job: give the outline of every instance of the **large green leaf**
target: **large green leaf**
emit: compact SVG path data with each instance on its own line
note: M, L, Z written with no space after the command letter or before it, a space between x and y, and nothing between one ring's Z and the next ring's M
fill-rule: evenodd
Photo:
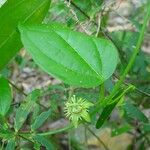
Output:
M35 105L38 97L39 97L39 90L34 90L36 91L31 92L27 97L25 100L20 106L17 110L16 113L15 119L15 123L14 127L17 132L19 129L20 129L27 118L27 117L31 111L33 111Z
M56 24L51 24L49 25L20 25L19 27L21 34L22 41L24 45L27 50L32 56L36 63L44 70L48 73L62 80L66 83L72 85L84 87L90 87L97 86L103 82L110 77L116 68L118 55L115 47L109 40L92 37L79 32L72 31L66 27Z
M11 89L9 85L9 83L6 79L1 76L0 77L0 115L4 117L8 111L10 107L12 99Z
M38 23L42 21L49 7L50 3L51 0L7 0L7 1L0 9L0 71L9 61L22 47L19 34L17 30L17 27L19 22L23 22Z

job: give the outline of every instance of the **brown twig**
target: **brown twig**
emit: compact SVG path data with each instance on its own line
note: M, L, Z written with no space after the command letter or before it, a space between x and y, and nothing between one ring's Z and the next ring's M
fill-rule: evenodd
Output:
M24 96L28 96L24 91L19 88L9 80L8 81L10 84L11 85L18 91L24 95ZM36 103L45 109L49 109L47 107L42 104L38 102L36 102ZM13 103L12 106L15 105L21 104L19 102L17 103Z
M87 125L85 125L88 131L98 140L100 144L102 144L105 149L108 150L109 150L109 149L105 143L92 131Z

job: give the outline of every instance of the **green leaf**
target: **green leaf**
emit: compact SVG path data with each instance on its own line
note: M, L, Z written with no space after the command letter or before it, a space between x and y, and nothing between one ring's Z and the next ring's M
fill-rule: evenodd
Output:
M5 0L1 0L0 3L0 7L7 1Z
M116 93L112 99L109 99L109 97L103 100L105 101L102 101L102 105L103 105L105 106L101 114L98 119L98 120L96 124L96 128L100 128L111 114L114 109L118 103L122 98L125 94L126 93L131 90L134 90L134 86L133 85L129 85L128 87L124 89L124 88L119 90L117 93L116 91Z
M50 3L51 0L7 0L7 1L0 9L0 54L0 70L4 68L4 67L15 55L22 47L22 45L20 40L20 36L18 32L17 31L17 27L19 22L23 22L38 23L42 22L43 19L48 10Z
M33 137L35 141L36 141L46 148L46 150L57 150L53 147L55 146L51 143L52 142L43 136L37 135L36 135Z
M9 140L5 149L6 150L15 150L15 139L10 139L12 140Z
M96 109L97 112L99 108L103 106L104 107L104 108L101 114L98 119L96 124L96 128L100 129L99 128L104 124L107 119L111 114L114 109L122 97L124 93L124 90L122 89L120 89L111 100L107 98L105 99L101 102L103 104L101 104L102 106L98 106Z
M19 29L21 33L21 38L24 45L27 50L31 55L35 62L44 70L48 73L62 80L66 83L71 85L85 87L90 87L97 86L102 83L112 75L116 67L118 58L117 51L114 45L110 41L103 39L92 37L79 32L72 31L65 27L58 24L52 24L48 25L19 25Z
M119 128L115 129L112 130L111 136L117 136L126 132L127 132L133 128L128 124L125 125Z
M34 111L32 113L31 120L31 124L34 122L39 114L40 110L40 105L39 104L35 104L34 109Z
M40 146L42 146L40 144L36 142L35 144L34 142L34 149L36 150L40 150Z
M126 102L124 106L124 108L127 114L130 118L137 119L139 121L146 123L148 122L148 119L141 110L136 107L132 104L128 102Z
M13 133L12 132L8 130L0 129L0 138L5 139L9 139L13 138Z
M79 0L74 0L73 2L82 10L86 11L90 11L90 10L92 6L92 4L90 0L81 0L83 1Z
M96 128L99 129L104 123L110 115L119 101L121 99L118 99L118 100L111 104L105 107L102 112L98 119L97 123L96 124Z
M150 124L149 123L147 124L143 124L142 127L142 131L146 132L145 133L149 132L150 134Z
M9 87L9 82L4 78L1 76L0 77L0 115L4 117L8 111L10 107L12 99L12 95L10 85Z
M31 129L34 130L38 129L40 126L41 128L41 126L48 118L52 113L50 108L48 111L44 112L43 112L36 118L35 122L31 125Z
M34 90L36 91L31 92L27 97L25 100L25 102L21 104L19 108L17 109L15 119L15 126L14 124L15 130L19 131L18 130L20 129L27 118L28 114L32 111L33 111L33 109L35 105L37 99L39 95L39 90Z
M146 148L145 144L146 146L145 141L145 140L141 142L137 149L141 150L145 150Z

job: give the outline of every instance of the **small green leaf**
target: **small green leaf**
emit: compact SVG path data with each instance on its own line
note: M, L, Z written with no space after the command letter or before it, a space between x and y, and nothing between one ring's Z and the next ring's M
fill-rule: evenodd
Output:
M104 123L108 117L109 117L116 106L121 99L122 101L122 98L125 94L126 93L131 90L134 90L134 86L130 85L125 89L121 89L117 92L116 93L112 99L109 99L109 97L105 99L104 100L104 105L102 101L102 105L106 106L105 107L102 112L98 119L97 123L96 124L96 128L100 128Z
M112 112L119 101L121 99L118 99L118 100L111 104L106 106L99 117L97 123L96 124L96 128L99 129L104 123L109 116L110 116L111 112Z
M33 123L36 119L40 112L40 105L39 104L35 104L34 109L34 111L32 113L31 120L31 124L33 124Z
M111 136L117 136L126 132L130 131L132 128L129 124L127 124L119 128L115 129L112 130Z
M146 132L145 133L149 132L150 134L150 123L146 124L143 124L142 127L142 131Z
M1 76L0 77L0 115L4 117L8 111L10 107L12 99L12 95L10 85L9 87L9 82L4 78Z
M6 150L15 150L15 139L10 139L12 140L9 140L5 149Z
M132 104L128 102L126 102L124 106L124 108L127 113L127 114L130 118L137 119L139 121L146 123L148 122L148 119L141 110L136 107Z
M18 23L20 22L41 23L46 14L48 10L51 0L7 0L5 4L0 8L0 53L0 70L2 70L5 66L15 55L22 47L22 46L19 34L17 30Z
M13 133L8 130L0 129L0 138L4 139L8 139L7 140L12 138L13 137Z
M34 90L36 91L31 92L27 97L24 102L25 103L22 103L18 109L17 108L15 119L15 126L14 124L15 130L19 131L18 130L20 129L27 118L28 114L32 111L33 111L34 106L39 95L39 90Z
M31 129L34 130L38 129L40 126L41 128L41 126L48 118L52 113L50 108L48 111L44 112L43 112L36 118L35 122L31 125Z
M71 85L85 87L90 87L97 86L102 83L112 75L116 67L118 60L118 56L117 51L114 45L109 41L105 39L97 38L86 35L82 33L73 31L61 25L55 24L48 25L19 25L19 29L21 33L21 38L24 45L26 49L31 55L35 62L44 70L48 73L62 80L66 83Z
M34 142L34 149L36 150L40 150L41 145L40 144L36 142L35 144Z
M46 150L57 150L53 147L55 146L51 143L52 142L43 136L37 135L36 135L33 137L35 141L36 141L46 148Z

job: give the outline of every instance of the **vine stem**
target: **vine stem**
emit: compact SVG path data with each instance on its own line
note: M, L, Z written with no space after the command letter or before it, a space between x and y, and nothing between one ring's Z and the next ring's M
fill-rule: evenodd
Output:
M46 136L59 133L67 131L75 126L72 125L74 124L70 124L68 125L63 128L57 129L50 131L41 133L37 133L37 135Z
M114 97L113 96L120 87L121 85L124 81L126 76L133 65L135 60L140 48L143 41L145 31L147 27L147 23L149 22L150 14L150 2L148 5L148 8L146 16L145 16L143 25L140 33L136 47L135 46L134 51L130 59L128 64L120 78L120 79L116 84L113 89L112 94L111 92L110 98Z

